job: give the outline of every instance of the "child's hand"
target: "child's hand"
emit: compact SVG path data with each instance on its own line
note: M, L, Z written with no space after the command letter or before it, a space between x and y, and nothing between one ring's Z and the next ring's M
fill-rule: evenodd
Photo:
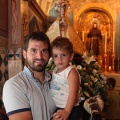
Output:
M50 120L63 120L63 117L62 116L59 112L55 112Z
M60 109L62 110L58 110L57 113L58 113L62 116L63 120L68 120L69 115L67 111L64 109Z

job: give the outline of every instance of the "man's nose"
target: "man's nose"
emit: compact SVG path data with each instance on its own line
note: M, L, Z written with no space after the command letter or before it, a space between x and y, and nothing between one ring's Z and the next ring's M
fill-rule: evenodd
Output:
M37 58L42 58L43 56L42 57L42 52L37 52Z

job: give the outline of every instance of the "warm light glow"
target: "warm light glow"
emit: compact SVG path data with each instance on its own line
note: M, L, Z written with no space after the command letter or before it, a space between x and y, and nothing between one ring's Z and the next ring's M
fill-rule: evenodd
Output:
M107 51L106 52L107 49L107 32L106 30L105 37L105 54Z
M115 36L115 32L113 30L113 54L115 51L115 38L114 40Z
M82 40L84 43L84 31L82 31Z
M110 65L108 69L110 72L112 70Z

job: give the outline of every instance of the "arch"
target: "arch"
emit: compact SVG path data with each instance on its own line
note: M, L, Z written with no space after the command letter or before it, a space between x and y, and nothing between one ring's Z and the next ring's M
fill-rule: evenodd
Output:
M116 12L112 10L112 9L105 5L101 3L93 3L85 5L76 13L75 18L76 23L78 21L81 14L85 11L91 10L92 9L96 9L106 12L107 15L112 19L113 23L113 30L115 31L116 15Z
M112 54L115 55L116 51L117 48L116 48L114 43L116 43L116 34L115 36L116 30L116 18L117 20L116 12L113 10L108 6L104 4L100 3L90 3L92 4L87 4L80 8L76 14L75 13L74 20L75 20L74 25L75 30L78 31L78 27L80 23L80 19L83 14L89 11L94 10L100 11L106 14L108 17L110 21L111 25L111 30L110 28L111 33L110 34L110 38L108 39L111 39L112 50ZM102 55L105 53L101 53ZM104 48L103 44L102 45ZM114 44L114 48L113 46ZM81 33L80 34L81 36ZM104 35L105 37L105 34Z

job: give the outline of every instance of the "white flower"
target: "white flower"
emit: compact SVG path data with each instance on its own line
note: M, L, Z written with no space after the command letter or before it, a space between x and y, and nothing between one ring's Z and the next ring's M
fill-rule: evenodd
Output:
M83 84L87 86L88 84L89 83L85 83Z
M91 76L91 78L94 83L98 81L98 79L93 76Z
M90 64L90 62L95 61L96 61L92 55L91 57L87 57L84 61L88 64Z
M82 68L81 64L80 66L79 64L77 67L78 70L81 70Z
M86 52L84 52L82 57L84 58L82 59L86 59L88 57Z
M98 81L98 79L96 78L94 78L94 83Z
M106 84L108 82L105 80L103 80L103 84Z
M76 65L71 65L75 68L76 68Z
M101 78L104 80L106 80L106 77L102 74L100 74Z
M51 65L53 61L52 57L51 57L48 62L48 65Z
M96 68L95 70L94 68L92 73L95 75L97 72Z
M90 77L93 81L94 80L94 76L91 75Z
M85 51L83 55L82 57L83 57L85 62L88 64L90 64L90 62L95 61L96 61L93 56L89 57Z

